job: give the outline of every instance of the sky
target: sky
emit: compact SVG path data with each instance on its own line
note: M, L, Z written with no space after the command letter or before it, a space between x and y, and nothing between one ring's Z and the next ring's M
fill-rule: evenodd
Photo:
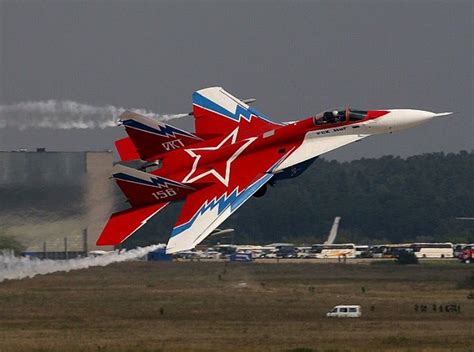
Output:
M28 101L69 100L98 107L110 105L127 108L142 108L158 113L185 113L191 111L191 95L193 91L210 86L221 86L240 98L257 98L256 108L277 121L297 120L331 108L348 106L361 109L412 108L439 112L454 111L455 115L397 134L376 136L327 154L327 158L347 160L391 154L404 157L429 152L454 152L474 149L473 96L473 2L467 1L190 1L0 1L0 107ZM47 128L30 128L0 127L0 150L45 147L49 150L105 150L113 148L113 141L124 134L119 127L63 130ZM179 127L193 128L192 117L171 121Z

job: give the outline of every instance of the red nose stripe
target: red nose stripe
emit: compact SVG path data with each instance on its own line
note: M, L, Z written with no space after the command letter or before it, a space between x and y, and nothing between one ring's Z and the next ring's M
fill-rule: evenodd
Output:
M377 110L370 110L372 111L368 111L368 118L371 119L377 118L385 115L389 113L389 111Z

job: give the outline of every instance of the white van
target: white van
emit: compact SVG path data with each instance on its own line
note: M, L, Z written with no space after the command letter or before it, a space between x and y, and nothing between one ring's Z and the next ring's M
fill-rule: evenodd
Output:
M340 305L336 306L330 311L325 315L328 317L346 317L357 318L361 316L361 306L359 305Z

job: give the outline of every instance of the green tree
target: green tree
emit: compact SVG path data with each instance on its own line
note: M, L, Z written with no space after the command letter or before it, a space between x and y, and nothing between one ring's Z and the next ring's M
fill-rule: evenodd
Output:
M21 253L24 249L24 247L20 242L13 238L14 237L4 235L0 235L0 251L5 249L12 250L17 254Z

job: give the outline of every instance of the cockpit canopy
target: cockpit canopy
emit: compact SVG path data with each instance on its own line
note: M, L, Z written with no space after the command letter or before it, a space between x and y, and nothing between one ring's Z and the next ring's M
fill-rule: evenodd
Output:
M359 110L347 108L345 109L336 109L320 113L314 116L314 124L317 125L331 124L340 123L351 121L357 121L365 119L368 115L368 111Z

